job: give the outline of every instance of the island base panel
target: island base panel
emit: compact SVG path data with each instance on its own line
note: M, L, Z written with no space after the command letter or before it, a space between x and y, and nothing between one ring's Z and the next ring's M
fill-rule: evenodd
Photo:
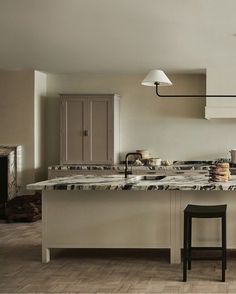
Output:
M170 192L148 191L66 191L52 190L50 191L43 191L43 213L42 232L43 262L49 261L49 248L151 248L170 248L170 207Z
M227 204L227 240L228 248L232 249L236 248L236 237L234 231L236 224L236 198L234 191L108 191L68 191L52 190L48 191L43 191L43 232L42 244L43 252L42 259L44 263L50 261L50 248L170 248L170 263L177 264L181 262L181 251L183 240L183 211L187 204L212 205ZM193 244L196 246L219 246L221 241L221 237L219 220L209 219L210 220L199 219L193 221Z
M42 246L42 263L46 263L50 262L50 249L48 248L44 248L44 246Z

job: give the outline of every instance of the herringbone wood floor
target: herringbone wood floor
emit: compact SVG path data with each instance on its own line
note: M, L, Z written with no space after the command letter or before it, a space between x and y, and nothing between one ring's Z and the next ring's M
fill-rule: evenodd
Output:
M233 255L229 259L226 283L219 282L221 273L219 262L194 261L193 268L189 274L189 281L186 283L181 283L182 271L181 265L170 265L168 259L168 254L164 253L144 252L90 252L78 250L55 250L52 256L52 261L48 264L41 264L40 260L41 256L40 239L41 222L27 223L10 224L0 223L0 293L112 293L236 293L236 259Z

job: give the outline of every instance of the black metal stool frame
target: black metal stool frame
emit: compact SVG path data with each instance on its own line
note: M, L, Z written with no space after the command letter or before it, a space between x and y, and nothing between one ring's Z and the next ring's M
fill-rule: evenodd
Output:
M191 267L191 260L222 260L222 282L225 282L225 271L227 267L226 246L226 211L227 205L210 206L188 205L184 211L184 233L183 268L183 281L186 282L187 280L187 264L190 271ZM192 218L221 218L222 247L192 247ZM221 257L192 257L192 250L221 250Z

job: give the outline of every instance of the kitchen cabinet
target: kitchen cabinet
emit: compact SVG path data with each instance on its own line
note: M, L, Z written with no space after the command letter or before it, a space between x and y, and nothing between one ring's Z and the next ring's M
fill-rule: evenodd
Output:
M115 94L98 94L94 95L76 94L63 94L61 97L61 164L114 164L119 162L119 96Z

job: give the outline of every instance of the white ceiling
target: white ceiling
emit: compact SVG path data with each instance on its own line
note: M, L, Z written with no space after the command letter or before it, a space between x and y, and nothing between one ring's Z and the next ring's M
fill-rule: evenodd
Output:
M66 73L143 73L155 68L161 68L165 70L174 72L184 71L189 72L217 65L236 65L236 6L236 0L0 0L0 69L36 69L49 72Z

